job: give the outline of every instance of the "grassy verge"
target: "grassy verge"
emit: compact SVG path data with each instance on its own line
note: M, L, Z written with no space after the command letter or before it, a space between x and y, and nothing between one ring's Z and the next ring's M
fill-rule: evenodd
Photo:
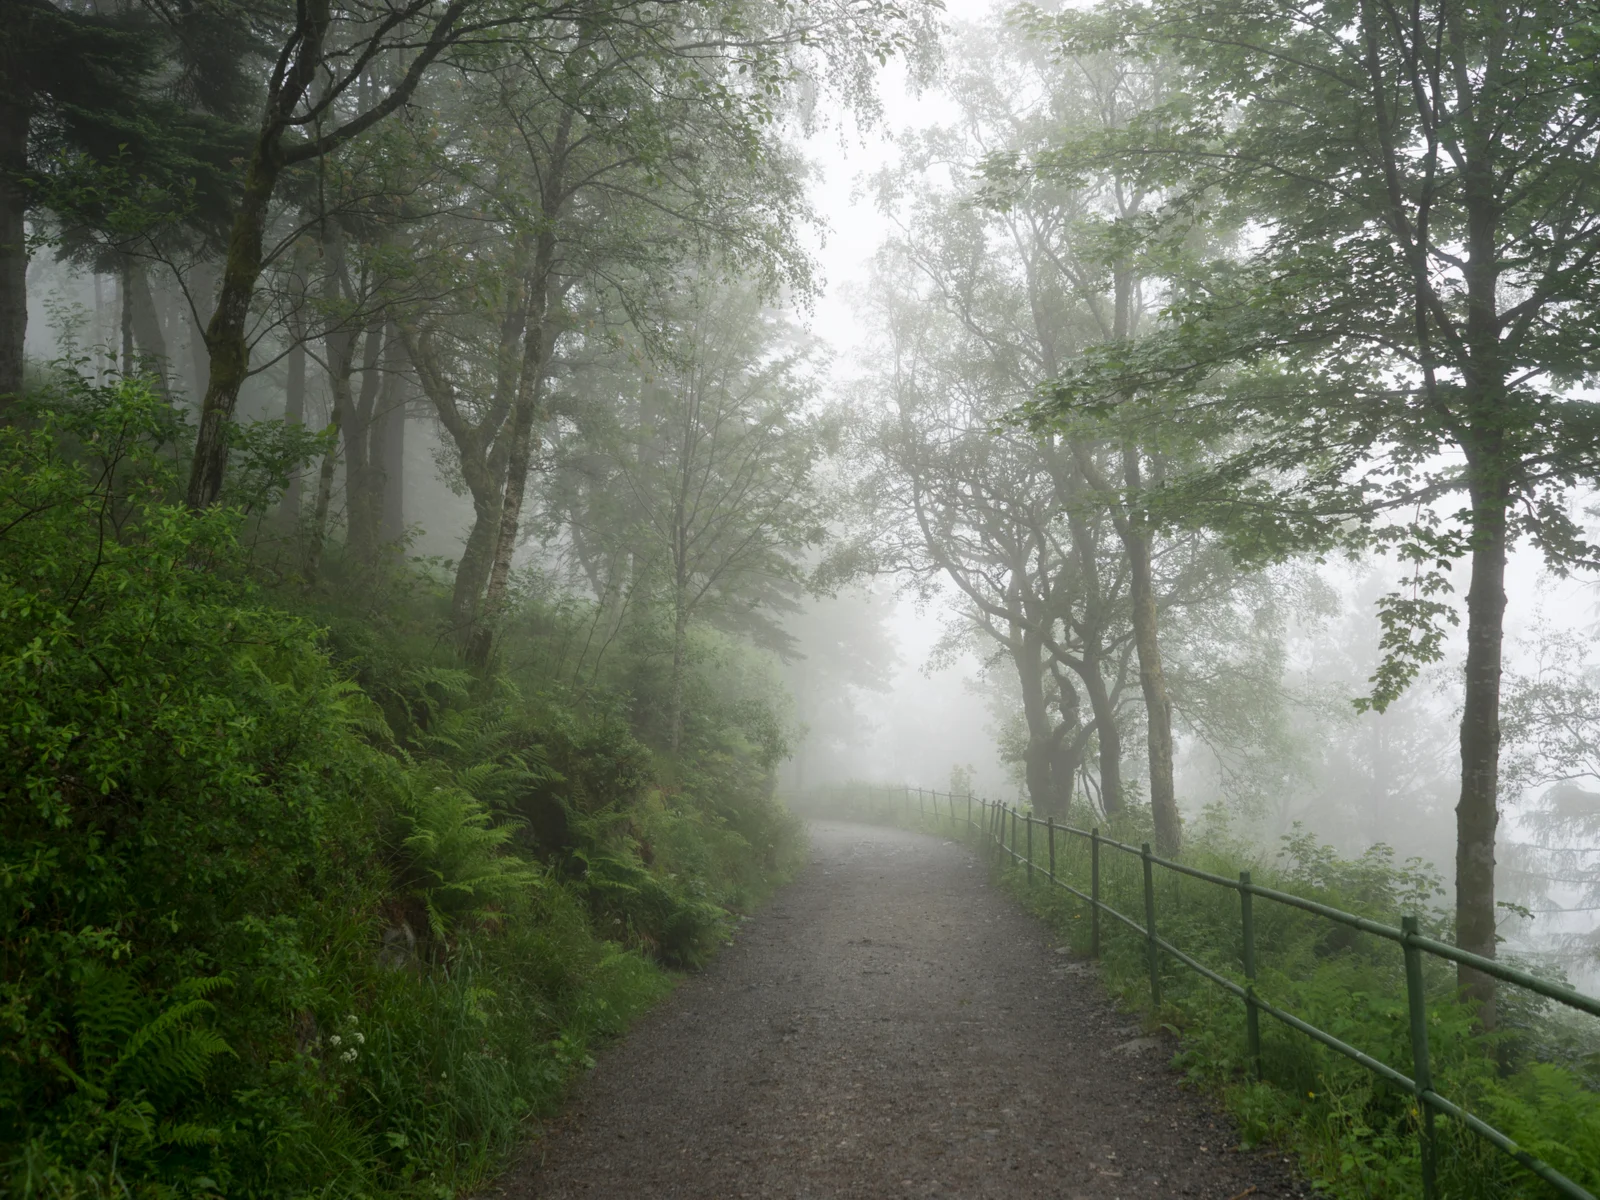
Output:
M1168 956L1161 956L1161 1009L1153 1014L1145 939L1111 918L1102 916L1101 977L1121 1005L1182 1038L1177 1063L1195 1084L1217 1095L1235 1117L1246 1143L1268 1142L1292 1152L1316 1187L1339 1200L1421 1197L1421 1118L1412 1097L1303 1035L1263 1014L1261 1078L1253 1077L1242 1002ZM1448 964L1427 960L1430 1053L1435 1089L1493 1125L1590 1191L1600 1191L1600 1025L1508 987L1501 998L1503 1028L1491 1039L1475 1034L1470 1011L1454 999L1454 975ZM1255 911L1259 995L1408 1074L1411 1056L1403 962L1399 946L1293 909L1257 900ZM1228 878L1248 868L1255 882L1394 924L1402 913L1421 912L1432 934L1446 934L1434 908L1440 881L1420 863L1397 864L1382 846L1350 861L1305 835L1287 839L1280 854L1268 856L1214 827L1193 831L1183 861ZM1162 937L1220 974L1243 981L1241 917L1235 892L1160 870L1156 876L1157 927ZM1561 1194L1476 1135L1443 1117L1438 1119L1439 1195L1464 1200L1532 1200ZM1047 880L1045 834L1036 828L1032 880L1023 865L993 856L1000 882L1081 956L1090 953L1089 906ZM831 814L905 825L984 843L962 820L919 812L913 802L868 804L844 794ZM1103 850L1102 899L1142 923L1144 910L1142 866L1136 857ZM1057 871L1062 880L1089 891L1089 853L1085 841L1058 836ZM1136 828L1113 833L1134 843L1149 835Z

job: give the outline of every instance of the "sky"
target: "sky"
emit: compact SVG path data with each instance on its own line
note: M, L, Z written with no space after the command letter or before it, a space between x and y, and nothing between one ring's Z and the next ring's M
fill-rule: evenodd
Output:
M891 62L882 75L883 120L872 130L821 129L805 142L805 151L817 168L810 195L826 226L810 243L824 282L823 291L803 320L833 351L832 377L837 389L844 389L863 367L862 325L850 296L866 282L871 258L893 228L864 189L864 179L894 159L893 135L954 116L954 106L935 91L914 94L902 65ZM1016 791L995 750L992 720L982 697L970 690L980 671L977 660L967 655L946 670L928 671L925 666L943 628L946 611L936 604L921 610L904 598L896 603L891 625L900 660L888 695L868 695L863 702L876 726L866 759L877 767L876 779L944 789L953 765L973 768L976 790L987 796L1013 798ZM946 0L946 20L952 24L979 20L996 6L980 0Z

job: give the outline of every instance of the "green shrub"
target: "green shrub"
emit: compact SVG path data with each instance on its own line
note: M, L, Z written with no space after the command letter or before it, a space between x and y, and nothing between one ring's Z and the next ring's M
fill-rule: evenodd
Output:
M1262 1015L1262 1081L1253 1080L1242 1004L1237 998L1163 954L1159 1021L1183 1036L1177 1062L1197 1083L1222 1092L1247 1142L1268 1140L1293 1148L1315 1184L1332 1198L1421 1197L1420 1117L1413 1097L1268 1015ZM1541 1003L1525 1004L1530 1023L1486 1038L1476 1032L1472 1008L1456 1000L1453 967L1425 956L1431 1066L1436 1090L1479 1115L1592 1191L1600 1186L1600 1097L1576 1072L1540 1059L1547 1014ZM1409 1075L1411 1043L1402 954L1394 944L1291 907L1255 900L1258 995ZM1418 860L1399 865L1383 845L1346 860L1298 829L1271 861L1215 825L1192 834L1183 861L1227 878L1251 867L1254 882L1393 924L1401 913L1421 913L1430 934L1449 936L1434 906L1441 891L1437 877ZM1156 922L1162 938L1219 972L1243 981L1240 898L1229 889L1157 870ZM1440 1195L1498 1200L1559 1194L1479 1136L1440 1115L1438 1119ZM1145 940L1111 919L1103 919L1101 967L1107 983L1129 1008L1148 1008L1150 993ZM1089 948L1088 907L1063 890L1029 883L1022 868L1003 873L1010 889L1086 954ZM1143 880L1138 858L1109 848L1102 851L1102 898L1119 910L1143 920ZM1078 839L1061 841L1059 875L1086 891L1087 850Z
M441 592L429 571L398 568L346 591L269 590L252 576L241 508L191 513L173 501L186 431L170 407L135 379L99 388L64 374L58 393L27 422L0 428L0 1192L21 1197L451 1195L489 1171L518 1140L527 1115L551 1109L598 1039L613 1036L671 984L657 963L696 964L720 941L729 910L773 885L796 849L751 843L734 826L794 839L759 786L766 764L732 752L709 791L662 804L656 756L629 731L626 693L591 690L587 698L461 670L437 636ZM241 438L253 513L269 508L294 441L268 431Z
M1194 1083L1221 1094L1247 1144L1269 1142L1292 1150L1319 1191L1338 1200L1410 1200L1421 1197L1421 1117L1413 1097L1265 1013L1261 1017L1261 1080L1254 1079L1242 1002L1166 954L1161 955L1161 1011L1151 1015L1147 944L1143 936L1103 916L1100 976L1122 1004L1182 1037L1176 1063ZM1430 1061L1435 1089L1482 1118L1592 1192L1600 1188L1600 1092L1580 1065L1600 1054L1600 1029L1528 993L1505 987L1502 1029L1489 1038L1477 1032L1472 1007L1457 1001L1453 966L1425 955ZM1409 1075L1411 1067L1410 1025L1400 947L1297 909L1258 898L1254 905L1258 995ZM1190 832L1182 861L1225 878L1250 868L1254 882L1395 925L1401 913L1419 913L1426 932L1449 940L1438 877L1418 859L1398 865L1385 845L1348 860L1297 828L1274 858L1232 835L1219 813ZM1157 928L1162 938L1221 974L1243 982L1240 900L1235 891L1159 869L1155 873ZM1485 1140L1446 1117L1438 1116L1439 1194L1455 1200L1530 1200L1561 1195ZM1092 923L1086 903L1006 859L1002 883L1082 955L1090 952ZM1138 857L1104 846L1101 859L1101 899L1143 924L1143 868ZM823 799L831 811L928 825L881 788L855 784ZM1057 874L1085 892L1091 871L1086 841L1058 834ZM1105 833L1132 845L1148 839L1148 814L1136 812ZM1080 828L1099 823L1093 813L1079 812L1070 821ZM967 828L942 813L936 828L960 832ZM1035 846L1035 863L1046 862L1042 838ZM976 831L973 844L984 847L987 831Z

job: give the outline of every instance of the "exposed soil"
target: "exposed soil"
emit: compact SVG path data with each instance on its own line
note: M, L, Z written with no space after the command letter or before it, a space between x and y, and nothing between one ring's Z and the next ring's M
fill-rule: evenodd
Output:
M1181 1084L1167 1065L1173 1045L1149 1036L1108 1001L1091 968L1059 954L1048 932L988 882L985 868L966 847L928 834L832 822L813 824L811 864L801 877L741 928L735 943L601 1058L565 1117L545 1132L491 1193L511 1198L1006 1196L1106 1200L1169 1196L1263 1200L1306 1195L1281 1157L1242 1151L1228 1119Z

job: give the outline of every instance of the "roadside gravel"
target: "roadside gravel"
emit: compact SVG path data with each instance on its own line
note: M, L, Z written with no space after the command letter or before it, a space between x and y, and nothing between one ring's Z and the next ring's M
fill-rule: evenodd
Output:
M1069 1200L1130 1200L1163 1197L1268 1200L1306 1195L1280 1157L1239 1150L1232 1125L1170 1071L1171 1043L1147 1036L1106 998L1091 967L1058 954L1046 930L988 883L985 869L967 848L934 835L821 821L812 825L812 861L801 877L740 929L736 942L601 1058L565 1117L545 1130L489 1194L510 1200L612 1197L1060 1197Z

